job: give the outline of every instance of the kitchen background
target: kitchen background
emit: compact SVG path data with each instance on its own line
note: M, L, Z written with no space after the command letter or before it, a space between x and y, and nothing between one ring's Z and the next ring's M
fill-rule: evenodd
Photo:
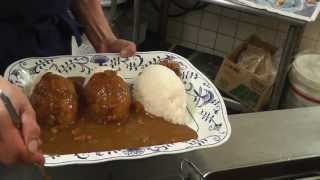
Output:
M176 44L199 51L220 56L230 52L240 44L248 37L252 34L256 34L262 39L272 44L277 47L281 47L285 40L289 25L281 21L275 20L275 18L264 16L259 17L259 16L224 8L214 5L209 5L203 9L194 11L179 17L169 18L167 30L167 41L171 43ZM320 21L319 19L314 22L310 23L306 27L300 46L300 50L311 49L320 50ZM158 15L148 2L143 6L142 15L147 20L149 30L157 31L158 23ZM84 37L84 44L81 48L81 53L92 53L93 51L88 41ZM185 6L194 4L193 0L187 0L183 2ZM74 53L79 53L78 48L74 48ZM109 11L109 8L105 8L106 15ZM171 8L170 12L176 11L176 9Z
M252 34L256 34L263 40L272 44L277 47L281 47L285 40L289 25L283 22L275 20L274 18L265 16L261 17L254 15L244 13L229 9L219 7L214 5L210 5L203 10L195 11L182 17L169 19L168 30L168 41L176 43L200 51L221 56L230 52ZM300 49L315 49L320 50L320 19L316 21L308 24L306 27L303 38L300 45Z
M214 81L223 61L223 57L231 52L245 41L249 36L254 34L264 41L273 45L281 50L286 40L289 24L276 18L266 15L260 16L256 14L249 14L243 11L239 11L214 5L207 4L197 0L176 0L171 2L168 11L169 18L167 26L166 43L162 45L162 35L159 31L160 21L160 1L152 0L147 1L142 1L142 5L140 13L141 21L140 20L139 44L138 51L154 51L161 50L174 52L186 58L209 78ZM126 3L120 3L116 11L112 11L108 5L104 7L105 14L109 17L113 29L117 36L121 38L132 40L133 24L133 1L126 0ZM303 37L301 41L299 50L316 50L320 51L320 20L306 24ZM291 99L290 88L284 85L280 92L275 92L270 99L275 96L279 96L279 107L284 108L292 107L291 104L301 103L300 100L296 101L296 94ZM94 53L94 49L84 35L83 40L85 41L81 47L77 47L74 41L73 51L73 55L78 55ZM243 112L243 104L231 100L230 104L225 100L229 113ZM229 93L221 92L224 97L230 98ZM256 108L260 110L265 110L269 107L265 106L262 108ZM269 109L272 105L271 101L261 104L270 104ZM277 83L274 86L276 90Z

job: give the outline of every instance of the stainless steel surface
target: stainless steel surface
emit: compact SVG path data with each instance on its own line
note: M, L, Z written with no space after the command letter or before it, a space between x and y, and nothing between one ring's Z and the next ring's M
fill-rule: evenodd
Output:
M305 108L257 113L245 114L229 116L232 129L232 134L230 139L224 144L218 147L194 152L191 159L195 164L199 164L199 168L208 172L248 166L297 159L320 156L320 132L320 123L319 119L320 115L320 107L314 107L310 108Z
M300 180L305 179L303 180L319 179L320 175L319 171L320 169L319 164L320 158L311 158L309 159L298 160L284 161L286 162L268 164L256 166L252 166L241 168L227 170L223 171L213 172L206 174L204 180L225 180L236 179L265 180ZM197 177L189 180L199 180L199 178Z
M197 165L190 161L185 159L184 158L181 162L180 168L181 174L186 174L184 173L188 172L187 168L185 167L187 167L191 168L191 172L190 173L190 169L189 171L189 174L183 175L186 177L200 180L204 180L205 178L205 176L197 166ZM198 178L193 178L195 176Z
M10 116L12 121L13 121L13 123L17 129L21 132L22 128L22 122L13 105L11 101L7 95L1 90L0 91L0 97L2 101L3 102L6 109Z
M235 110L239 112L243 112L247 110L246 109L243 105L236 101L227 97L223 97L223 99L228 110L229 109Z
M180 163L182 159L187 159L194 163L198 166L202 173L210 172L261 164L284 161L290 159L299 159L309 157L316 157L320 156L320 135L319 131L320 127L320 107L314 107L310 108L305 108L277 111L236 115L229 116L232 129L232 134L230 140L224 144L218 147L177 155L160 156L156 157L129 161L117 161L99 164L83 165L79 165L51 168L47 169L53 180L85 180L90 179L127 180L149 180L158 177L164 177L170 175L175 175L180 172ZM36 176L35 169L29 166L20 166L4 170L0 166L0 179L3 180L35 180L40 179Z

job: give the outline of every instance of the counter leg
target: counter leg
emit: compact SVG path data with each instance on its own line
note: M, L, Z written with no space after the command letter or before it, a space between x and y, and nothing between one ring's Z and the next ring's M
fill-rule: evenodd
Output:
M269 109L272 110L278 109L280 105L280 101L283 96L283 90L284 90L290 63L291 63L298 48L301 40L304 29L304 24L299 24L301 25L290 25L287 35L287 38L283 48L283 52L282 53L277 75L275 81L273 92Z

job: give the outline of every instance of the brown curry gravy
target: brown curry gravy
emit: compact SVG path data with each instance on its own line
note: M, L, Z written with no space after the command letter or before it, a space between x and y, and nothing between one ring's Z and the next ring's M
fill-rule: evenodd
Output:
M117 123L101 124L91 120L90 117L86 117L85 114L79 114L79 121L71 127L62 129L43 126L42 129L42 139L43 143L42 148L46 154L64 154L79 153L94 152L132 148L171 143L184 141L197 138L197 133L187 126L173 124L161 118L152 116L147 113L143 110L132 110L128 119L125 123L119 124ZM70 78L76 85L78 90L83 79L78 77L76 78ZM85 107L80 105L80 112L85 112Z

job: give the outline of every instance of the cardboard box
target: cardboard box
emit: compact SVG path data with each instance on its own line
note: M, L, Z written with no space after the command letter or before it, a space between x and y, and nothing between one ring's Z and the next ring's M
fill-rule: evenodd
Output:
M246 50L248 44L251 44L269 51L273 56L277 49L271 45L267 43L262 41L255 36L252 36L248 39L241 45L230 54L224 57L224 61L220 68L218 73L215 79L215 85L221 90L232 97L237 100L243 105L244 105L247 111L257 111L261 109L263 105L267 102L272 92L273 82L268 82L261 79L253 73L252 73L241 67L237 63L238 58L242 51Z

